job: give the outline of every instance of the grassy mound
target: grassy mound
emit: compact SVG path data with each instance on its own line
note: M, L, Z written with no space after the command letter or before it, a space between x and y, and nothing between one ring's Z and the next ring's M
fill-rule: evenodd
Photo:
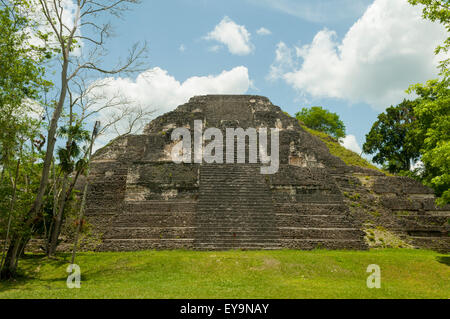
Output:
M336 139L327 134L323 132L312 129L307 127L302 121L298 121L301 127L311 134L317 137L323 141L327 146L331 154L341 159L345 164L350 165L366 168L378 170L384 173L387 173L382 170L365 159L358 154L352 151L347 149L341 145L339 143ZM290 117L295 118L286 112L282 112L286 115Z
M77 258L77 263L81 268L81 289L67 289L66 284L66 269L70 259L70 254L60 255L58 260L52 260L36 255L28 255L21 263L22 278L12 281L0 283L0 298L450 298L450 256L423 250L401 249L384 249L365 251L329 251L325 250L303 251L282 250L278 251L239 251L217 252L169 251L152 251L109 253L81 253ZM369 275L366 271L369 264L378 264L381 269L381 289L367 289L366 280Z
M316 136L320 138L327 146L331 154L338 157L348 165L352 165L382 171L377 167L362 157L358 154L352 151L347 149L341 145L339 143L337 140L325 133L311 129L303 125L301 126L311 134Z

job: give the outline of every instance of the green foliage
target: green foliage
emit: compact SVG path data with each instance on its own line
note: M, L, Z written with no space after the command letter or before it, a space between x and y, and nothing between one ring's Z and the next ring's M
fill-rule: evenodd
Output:
M0 44L0 80L0 106L21 104L24 98L36 98L42 86L50 84L43 80L42 75L44 71L40 64L43 58L38 49L28 44L30 36L25 30L33 23L18 12L17 3L21 3L24 1L12 1L17 5L9 7L0 5Z
M366 141L363 146L363 151L368 154L375 154L373 161L384 166L390 173L397 173L403 171L409 171L411 165L411 161L416 161L420 155L419 150L422 143L420 138L413 134L416 123L414 113L414 107L417 103L414 101L405 100L397 106L391 106L378 116L378 120L374 123L370 131L366 136Z
M36 188L39 183L39 175L41 167L39 160L43 158L41 148L45 141L45 137L40 134L42 127L42 108L39 104L40 95L50 87L51 83L44 79L44 69L42 65L45 49L40 49L27 43L31 35L24 30L29 30L33 23L20 13L19 6L29 5L26 1L16 0L1 2L0 7L0 137L0 167L1 171L0 188L0 232L3 236L9 224L11 233L22 231L20 227L23 217L27 212L35 196Z
M407 91L408 93L415 92L419 97L414 111L417 118L417 127L414 132L417 137L423 139L423 144L420 151L424 165L424 169L420 177L426 184L434 188L437 195L441 196L437 201L438 204L445 204L450 203L450 93L449 85L450 83L449 77L450 73L449 69L450 57L440 62L439 66L441 79L437 79L428 81L424 84L416 84L411 86ZM423 4L423 18L435 22L441 23L450 34L450 4L448 0L408 0L413 5ZM450 47L450 37L448 36L444 43L436 48L435 53L443 53L448 54Z
M424 164L424 170L421 175L424 183L431 187L436 191L436 195L441 197L438 201L439 204L443 204L450 203L450 96L449 79L440 81L436 80L428 81L425 85L419 84L410 87L409 92L414 92L420 96L417 100L417 105L414 110L417 118L417 125L414 131L416 136L423 139L423 143L420 150L422 155L421 159Z
M314 106L310 108L304 108L299 112L295 114L296 118L301 121L309 128L322 132L326 133L338 139L345 137L345 127L344 123L340 120L338 115L327 110L319 106Z
M88 131L84 129L79 122L70 126L64 126L59 129L59 136L67 138L67 142L65 147L58 147L57 152L62 170L68 174L72 173L76 169L82 167L85 163L85 155L79 145L90 140L90 135Z
M0 233L2 241L6 239L6 244L13 236L22 235L27 236L37 230L23 226L35 198L39 185L42 166L41 162L44 154L42 148L45 143L45 138L41 133L44 127L43 118L42 96L48 91L52 84L44 79L45 71L44 64L45 60L51 57L46 48L32 45L30 40L32 36L43 36L43 34L32 34L36 24L24 15L33 9L26 0L12 0L0 2L0 150ZM5 251L1 257L3 263ZM42 214L35 218L40 219Z
M0 231L1 239L5 238L8 222L10 219L10 235L13 233L20 233L25 231L22 227L23 218L28 212L30 206L34 200L36 191L39 184L41 165L33 162L29 153L23 153L20 159L20 165L17 167L17 160L11 161L11 166L14 166L14 169L5 169L3 177L0 182ZM15 169L18 167L17 176Z
M37 133L36 127L38 115L36 113L34 118L29 116L33 109L39 108L30 100L37 100L40 93L48 89L51 83L43 79L44 70L41 65L42 57L41 51L32 46L28 45L29 35L25 31L32 23L18 12L18 5L26 1L9 1L10 6L0 5L0 121L0 165L7 166L9 161L13 159L24 140L32 140Z

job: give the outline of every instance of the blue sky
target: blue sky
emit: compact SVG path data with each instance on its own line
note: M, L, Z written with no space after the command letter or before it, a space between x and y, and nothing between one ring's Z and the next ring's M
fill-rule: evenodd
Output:
M117 77L110 82L110 91L121 90L147 107L157 109L159 113L168 111L187 100L190 95L212 93L256 94L266 96L276 105L293 115L303 107L319 105L339 114L346 126L349 137L345 143L350 149L358 150L378 114L390 105L401 102L408 85L435 77L438 58L433 55L434 47L444 39L445 31L441 26L421 20L419 8L413 8L404 0L297 0L227 0L173 0L167 1L145 0L133 7L122 18L112 21L116 35L107 42L109 53L104 63L114 65L119 57L124 57L134 42L147 41L149 50L146 71L131 78Z

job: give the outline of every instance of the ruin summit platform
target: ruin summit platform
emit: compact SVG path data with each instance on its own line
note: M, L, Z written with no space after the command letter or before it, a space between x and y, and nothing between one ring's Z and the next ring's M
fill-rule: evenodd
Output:
M381 227L409 245L449 251L449 207L435 208L433 192L412 179L401 177L389 177L378 171L347 165L340 159L332 155L323 142L303 129L295 118L290 117L264 97L244 95L209 95L194 97L173 111L160 116L147 125L142 135L133 135L117 139L95 153L92 161L86 212L86 217L99 239L94 249L100 251L117 251L151 249L223 250L230 249L313 249L319 247L333 249L367 249L370 242L365 237L368 227ZM254 128L279 128L279 169L277 173L266 175L260 173L260 163L224 164L188 163L176 164L172 161L171 152L175 142L171 140L171 132L178 127L193 128L195 120L201 120L205 128L214 127L224 131L229 127Z

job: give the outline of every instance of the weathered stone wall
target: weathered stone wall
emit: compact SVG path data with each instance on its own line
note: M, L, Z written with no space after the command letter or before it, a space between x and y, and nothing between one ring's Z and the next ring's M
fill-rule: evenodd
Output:
M373 238L373 230L381 230L388 237L397 237L394 241L394 247L415 247L428 248L446 252L450 250L449 232L450 228L450 206L442 207L436 207L435 200L432 190L412 179L405 177L399 177L374 175L358 172L354 172L350 174L336 175L335 179L344 195L344 200L354 218L360 222L362 229L366 231L369 246L381 247L392 246L385 238L380 241Z

